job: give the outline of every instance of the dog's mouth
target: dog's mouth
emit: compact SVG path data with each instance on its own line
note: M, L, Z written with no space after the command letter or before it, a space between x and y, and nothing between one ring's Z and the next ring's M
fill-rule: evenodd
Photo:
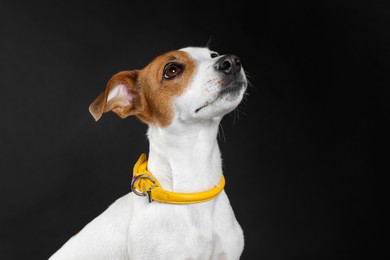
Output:
M235 97L239 95L240 90L246 86L246 82L242 80L238 81L234 80L226 84L225 82L224 86L225 85L223 89L218 93L217 97L210 101L208 101L204 104L196 109L195 108L195 113L197 113L204 108L214 103L218 100L227 95L229 95L229 97L231 100L235 99Z

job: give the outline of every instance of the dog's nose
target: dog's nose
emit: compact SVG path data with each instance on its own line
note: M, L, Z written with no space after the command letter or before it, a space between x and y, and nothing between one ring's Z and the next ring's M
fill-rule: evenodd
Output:
M222 57L218 60L217 61L215 65L215 69L219 71L223 72L226 74L234 74L240 71L241 69L241 62L239 58L239 57L236 56L231 54L229 54Z

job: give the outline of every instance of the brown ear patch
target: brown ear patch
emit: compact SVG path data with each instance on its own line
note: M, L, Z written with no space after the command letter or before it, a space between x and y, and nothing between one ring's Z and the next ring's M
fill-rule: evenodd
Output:
M136 114L137 109L139 105L139 98L136 90L136 82L138 71L124 71L116 74L110 79L106 86L105 91L100 94L91 104L89 107L90 112L97 122L104 113L112 110L115 113L124 118L133 114Z

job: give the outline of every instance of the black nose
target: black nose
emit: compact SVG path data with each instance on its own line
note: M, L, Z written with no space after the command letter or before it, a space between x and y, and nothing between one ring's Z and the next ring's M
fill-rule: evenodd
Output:
M240 71L241 69L241 62L239 58L239 57L236 56L231 54L229 54L222 57L218 60L217 61L215 65L215 69L219 71L223 72L226 74L234 74Z

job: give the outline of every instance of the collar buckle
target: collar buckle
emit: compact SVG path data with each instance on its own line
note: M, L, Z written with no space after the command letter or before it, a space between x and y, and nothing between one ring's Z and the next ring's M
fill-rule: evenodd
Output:
M151 194L152 189L156 187L157 185L155 180L150 176L146 174L140 174L142 175L135 176L132 181L131 184L131 189L136 195L141 196L148 196L149 203L153 202L152 201ZM152 184L145 190L141 190L135 187L138 186L140 179L147 179L148 185L150 181Z

